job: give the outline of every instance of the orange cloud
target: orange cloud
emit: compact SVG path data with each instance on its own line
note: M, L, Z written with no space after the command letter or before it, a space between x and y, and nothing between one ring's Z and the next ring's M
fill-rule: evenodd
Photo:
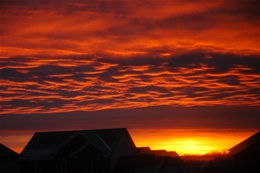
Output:
M141 54L150 53L162 47L167 47L167 50L161 50L162 55L166 53L170 54L179 51L188 51L202 49L211 52L221 51L222 52L231 52L241 54L250 53L259 54L259 25L252 19L247 21L247 17L253 13L249 11L255 9L254 5L255 1L249 1L247 6L239 2L227 1L210 2L200 1L196 2L182 1L174 2L166 1L163 3L151 0L147 2L115 1L103 1L82 3L57 3L53 2L49 3L28 1L25 6L21 3L13 3L3 2L1 19L3 24L1 36L2 40L2 56L37 54L62 55L71 54L82 54L91 53L98 54L103 53L124 56L135 54Z

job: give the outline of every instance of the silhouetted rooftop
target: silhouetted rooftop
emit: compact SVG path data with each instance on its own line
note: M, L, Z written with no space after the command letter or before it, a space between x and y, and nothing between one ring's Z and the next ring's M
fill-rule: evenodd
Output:
M19 154L7 147L0 143L0 157L1 159L12 158L16 158L20 155Z
M85 143L82 146L83 148L89 144L93 144L104 152L109 153L113 151L123 133L129 135L126 128L118 128L114 129L108 129L86 130L67 131L49 132L37 132L32 138L24 149L21 154L22 157L30 158L42 157L46 157L50 156L65 145L72 140L77 136L81 136L85 139ZM134 148L135 146L130 136L128 141ZM78 147L74 154L80 151Z
M230 151L229 154L229 155L233 156L245 149L256 142L260 140L260 131L258 132L245 140L235 146L228 150Z
M158 150L151 150L150 147L137 147L137 148L140 152L142 154L153 154L157 156L169 156L173 158L179 158L179 155L174 151Z
M137 147L137 148L140 152L142 154L147 154L151 153L151 151L150 147Z

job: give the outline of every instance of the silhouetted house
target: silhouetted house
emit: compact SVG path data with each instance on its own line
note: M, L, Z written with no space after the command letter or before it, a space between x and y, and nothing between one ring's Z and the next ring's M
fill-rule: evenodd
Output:
M173 158L180 158L180 156L174 151L158 150L151 150L150 147L137 147L137 148L141 154L155 154L157 156L169 156Z
M151 154L152 152L150 148L151 147L137 147L137 148L141 154Z
M181 167L182 169L184 163L183 162L180 158L162 157L158 157L153 154L141 154L143 155L131 156L124 156L120 158L116 167L114 171L114 173L181 173Z
M219 157L204 163L201 166L202 173L220 173L225 172L230 173L259 173L260 171L260 130L259 132L248 138L235 146L229 150L229 154L225 157Z
M234 162L233 168L234 166L234 172L238 173L242 172L259 173L260 171L260 131L240 143L229 150L229 156L233 158L233 164Z
M231 173L233 172L232 161L233 160L231 160L227 157L222 156L224 157L220 157L210 160L211 161L206 161L202 164L200 165L201 173Z
M171 151L169 152L165 150L150 150L157 156L169 156L173 158L179 158L179 156L175 151Z
M138 155L139 153L126 128L119 128L117 129L84 130L78 131L48 132L36 133L29 142L22 152L20 157L21 163L21 173L46 173L44 172L53 173L105 173L112 172L118 161L121 156L129 156Z
M7 147L0 143L0 172L3 173L19 173L19 163L18 156L20 155Z

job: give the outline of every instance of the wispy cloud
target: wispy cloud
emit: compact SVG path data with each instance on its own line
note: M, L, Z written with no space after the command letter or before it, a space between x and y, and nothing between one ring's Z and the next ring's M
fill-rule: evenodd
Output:
M220 1L216 2L198 1L163 1L163 2L151 0L151 1L79 1L73 2L69 1L62 3L55 1L16 1L16 3L12 3L8 1L3 1L2 12L2 56L32 54L57 54L62 55L67 54L100 53L105 54L109 53L116 54L120 56L125 55L144 54L148 53L169 54L181 51L187 51L199 49L210 51L215 51L243 53L260 53L259 48L259 9L258 1L252 0L246 2L238 1Z

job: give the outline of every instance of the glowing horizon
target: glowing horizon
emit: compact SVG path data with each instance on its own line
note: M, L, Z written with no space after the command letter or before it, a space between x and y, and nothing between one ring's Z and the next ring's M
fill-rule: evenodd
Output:
M251 136L260 130L254 129L243 129L245 130L237 129L128 129L129 132L137 148L138 147L149 147L153 150L160 150L173 151L177 152L180 156L187 155L201 155L219 153L223 154L228 153L228 149L229 149ZM3 143L18 153L20 153L29 141L33 135L21 135L19 136L12 136L2 137L1 140Z
M176 151L180 155L199 155L219 153L223 154L228 153L229 149L251 136L260 130L254 129L247 129L243 130L233 129L154 129L138 130L134 130L129 130L132 137L137 147L145 147L149 146L153 150L162 150L164 149L168 151ZM147 138L142 137L147 135Z

